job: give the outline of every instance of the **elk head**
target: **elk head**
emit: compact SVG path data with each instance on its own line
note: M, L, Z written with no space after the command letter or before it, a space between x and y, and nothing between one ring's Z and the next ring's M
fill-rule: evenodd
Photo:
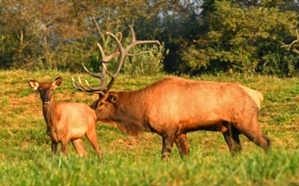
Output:
M61 77L57 77L53 82L42 82L40 83L34 80L30 80L29 83L30 87L34 90L38 90L40 93L40 97L42 101L43 105L48 105L52 100L53 94L53 90L60 86L62 82L62 78Z
M83 65L84 70L89 74L92 76L100 79L100 85L97 87L91 87L87 81L85 79L85 85L83 85L80 76L78 79L78 84L72 77L74 87L78 90L92 93L96 93L99 94L99 99L105 97L105 96L113 85L117 76L119 73L123 64L123 62L126 56L135 56L143 54L149 51L144 51L137 53L132 54L130 53L129 52L132 47L138 44L150 44L155 43L161 45L159 41L157 40L136 40L136 38L134 30L132 26L129 26L129 27L131 31L131 43L125 47L124 48L121 42L122 38L122 33L118 32L119 36L118 38L113 34L110 32L105 33L110 36L116 43L116 47L115 49L111 54L107 55L104 52L100 44L98 42L97 45L100 51L102 58L101 65L102 63L102 71L99 73L93 73L91 72ZM113 74L108 71L107 66L109 61L115 57L119 57L117 67L114 73ZM111 78L110 82L106 85L105 77L106 73Z

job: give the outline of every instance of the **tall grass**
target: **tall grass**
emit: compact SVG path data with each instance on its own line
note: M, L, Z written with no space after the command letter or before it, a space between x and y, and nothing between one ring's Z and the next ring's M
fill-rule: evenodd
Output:
M275 77L255 76L215 76L203 75L192 79L235 82L260 90L264 95L265 99L262 105L260 120L260 125L264 133L271 138L272 149L269 153L265 153L242 135L241 140L244 152L235 157L231 157L221 134L216 132L199 131L188 134L191 147L191 156L181 160L177 149L173 148L170 161L161 161L161 139L157 134L145 133L138 137L134 137L121 133L118 129L106 124L98 123L97 127L98 141L104 153L103 159L99 159L86 139L84 137L84 146L89 153L86 158L79 158L70 143L67 149L69 155L52 157L49 138L45 132L45 123L42 116L40 99L38 94L30 89L28 85L28 79L50 81L60 75L63 79L62 86L57 89L54 94L55 101L69 101L84 102L90 104L98 96L78 92L72 87L71 76L75 77L82 74L71 74L66 72L52 71L29 72L25 71L1 71L0 76L0 82L2 89L0 89L0 185L139 185L237 185L299 185L298 173L299 169L299 131L298 127L299 109L298 105L299 85L299 78L280 79ZM136 90L166 76L161 74L151 77L133 78L120 75L113 89L118 91L123 90ZM84 75L93 85L99 81Z
M294 185L299 184L299 179L297 175L299 159L297 150L290 152L276 150L268 154L262 154L258 151L242 154L237 157L233 158L227 153L220 153L215 150L209 155L200 152L196 152L183 161L177 158L173 158L170 162L161 161L159 157L155 155L151 157L141 157L137 159L132 157L128 157L121 154L111 154L105 156L103 160L98 160L95 155L87 158L81 158L73 154L65 157L60 156L52 159L44 152L38 152L31 160L21 161L8 161L1 163L1 184L4 185L99 185L199 185Z

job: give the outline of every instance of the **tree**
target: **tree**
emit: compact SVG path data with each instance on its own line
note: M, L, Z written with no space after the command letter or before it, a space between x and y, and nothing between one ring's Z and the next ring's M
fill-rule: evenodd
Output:
M78 9L73 5L77 5L75 1L70 2L62 0L55 1L41 0L43 1L21 0L14 1L5 1L1 4L0 13L2 18L1 23L0 34L6 38L11 38L11 44L15 43L13 48L9 47L9 43L4 43L3 48L9 48L9 52L12 57L6 60L10 67L22 68L31 67L36 65L43 68L56 68L57 66L56 54L60 52L61 46L66 42L70 42L74 40L81 39L86 35L83 25L84 19L84 10ZM6 52L3 56L7 56Z
M164 43L166 48L168 52L164 59L164 70L167 72L180 74L189 71L188 66L182 60L182 53L185 49L188 43L196 38L197 38L199 30L199 19L200 13L199 9L200 1L198 0L190 1L186 0L184 1L171 1L161 7L161 11L159 14L159 33L155 32L157 35L157 39Z
M287 61L285 57L290 55L281 47L281 43L286 36L293 34L298 24L298 18L296 13L292 11L282 11L278 8L270 8L258 6L247 8L232 4L230 1L215 1L215 10L210 14L205 17L208 28L208 32L204 35L200 35L200 38L190 45L187 50L183 52L183 59L194 71L213 70L225 72L259 73L272 74L285 74L290 73L298 63L297 57L292 57L293 61Z
M149 1L129 1L115 0L107 1L95 0L97 1L89 0L82 1L76 0L43 0L39 1L27 0L16 0L12 1L8 0L0 4L1 27L0 30L0 58L4 63L1 67L12 68L21 68L34 69L38 68L59 69L66 69L74 71L81 70L81 63L86 62L95 68L99 68L99 61L100 57L95 43L100 42L107 51L116 45L104 34L108 31L113 32L125 32L125 37L129 35L127 24L134 24L134 20L139 19L141 12L144 16L146 12L150 12L148 6L144 6ZM153 1L152 7L156 6L156 1ZM149 17L151 17L154 13L153 11ZM132 10L135 14L131 14Z
M162 66L159 62L163 59L164 70L168 72L197 74L203 72L240 72L247 73L282 74L295 73L298 68L298 56L295 51L298 47L296 42L297 37L296 33L298 22L298 3L293 0L270 0L262 1L250 0L244 1L190 0L174 1L152 0L148 1L144 0L133 1L113 0L108 1L98 0L42 0L38 1L30 0L6 0L1 2L0 9L0 52L1 68L52 69L58 69L74 71L82 71L81 62L92 70L98 71L101 66L99 62L101 58L96 43L100 42L107 54L115 47L115 43L105 34L107 31L115 33L120 32L124 33L124 46L130 41L130 33L127 25L131 25L135 28L137 39L158 39L163 45L162 49L154 48L149 48L152 52L141 58L127 58L124 69L132 74L136 65L145 65L137 61L144 60L153 61L159 70Z

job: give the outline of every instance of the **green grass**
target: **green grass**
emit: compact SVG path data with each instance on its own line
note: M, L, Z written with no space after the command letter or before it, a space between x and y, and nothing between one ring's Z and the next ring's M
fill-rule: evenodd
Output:
M249 87L260 90L264 96L260 118L260 126L264 133L271 138L272 151L265 154L262 150L242 135L241 140L244 152L232 158L221 134L216 132L199 131L188 134L191 152L190 156L182 160L179 155L178 150L173 148L170 161L161 161L161 139L157 134L145 133L138 137L133 137L122 133L117 128L104 124L98 123L97 127L98 141L104 153L104 158L100 161L88 142L84 137L84 146L89 153L86 158L79 157L70 143L67 149L68 155L64 157L59 155L53 158L51 154L50 140L45 131L45 123L42 115L40 99L38 93L29 88L28 80L32 79L46 81L51 81L60 75L63 79L62 86L55 90L54 94L56 101L69 101L84 102L90 105L98 96L76 91L72 86L71 77L84 76L91 84L95 84L99 81L84 74L72 74L67 72L51 71L30 72L26 71L0 71L0 106L0 185L120 185L143 185L168 186L173 185L177 186L186 185L299 185L299 129L298 125L299 113L299 78L280 79L275 77L257 76L212 76L206 75L191 78L206 80L234 82L239 82ZM166 75L159 75L152 77L134 78L120 75L112 89L117 91L124 90L135 90L150 84Z

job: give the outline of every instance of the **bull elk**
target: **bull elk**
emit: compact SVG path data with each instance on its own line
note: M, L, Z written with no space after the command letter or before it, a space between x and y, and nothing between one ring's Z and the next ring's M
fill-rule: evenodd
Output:
M96 122L96 116L94 110L87 105L83 103L65 102L54 102L53 97L53 90L59 86L60 86L62 82L62 78L58 77L52 82L38 82L34 80L29 80L29 86L33 89L39 91L42 104L43 115L47 125L46 132L50 137L52 142L51 146L52 150L52 154L56 155L58 143L61 143L61 150L63 154L66 154L66 150L68 141L71 141L78 154L84 157L87 153L83 146L82 140L81 139L85 134L87 138L100 157L102 156L102 152L98 145L97 137L95 128Z
M201 130L218 131L222 133L232 155L236 154L242 150L239 135L242 134L266 151L270 146L270 140L262 132L259 127L258 122L261 101L263 97L260 92L241 85L237 83L231 83L207 81L201 81L189 80L177 77L170 77L159 80L148 86L139 90L133 91L125 91L119 92L109 91L113 84L125 57L132 46L136 44L145 43L158 43L158 41L136 41L134 30L130 26L132 34L132 43L124 48L120 42L113 34L108 32L107 34L112 37L117 44L118 49L108 56L119 56L118 65L117 69L113 75L109 73L104 63L101 74L93 74L84 67L89 74L100 79L102 83L99 87L91 87L86 80L86 85L82 84L80 77L78 83L73 79L74 87L78 90L92 93L96 93L100 96L91 106L95 111L98 121L106 123L112 123L117 125L120 130L131 135L137 135L142 132L152 132L156 133L162 137L162 158L169 158L174 142L179 150L181 157L185 155L189 155L189 144L187 138L187 133L193 131ZM106 72L111 78L108 85L103 84ZM107 58L101 47L99 47L103 58Z

